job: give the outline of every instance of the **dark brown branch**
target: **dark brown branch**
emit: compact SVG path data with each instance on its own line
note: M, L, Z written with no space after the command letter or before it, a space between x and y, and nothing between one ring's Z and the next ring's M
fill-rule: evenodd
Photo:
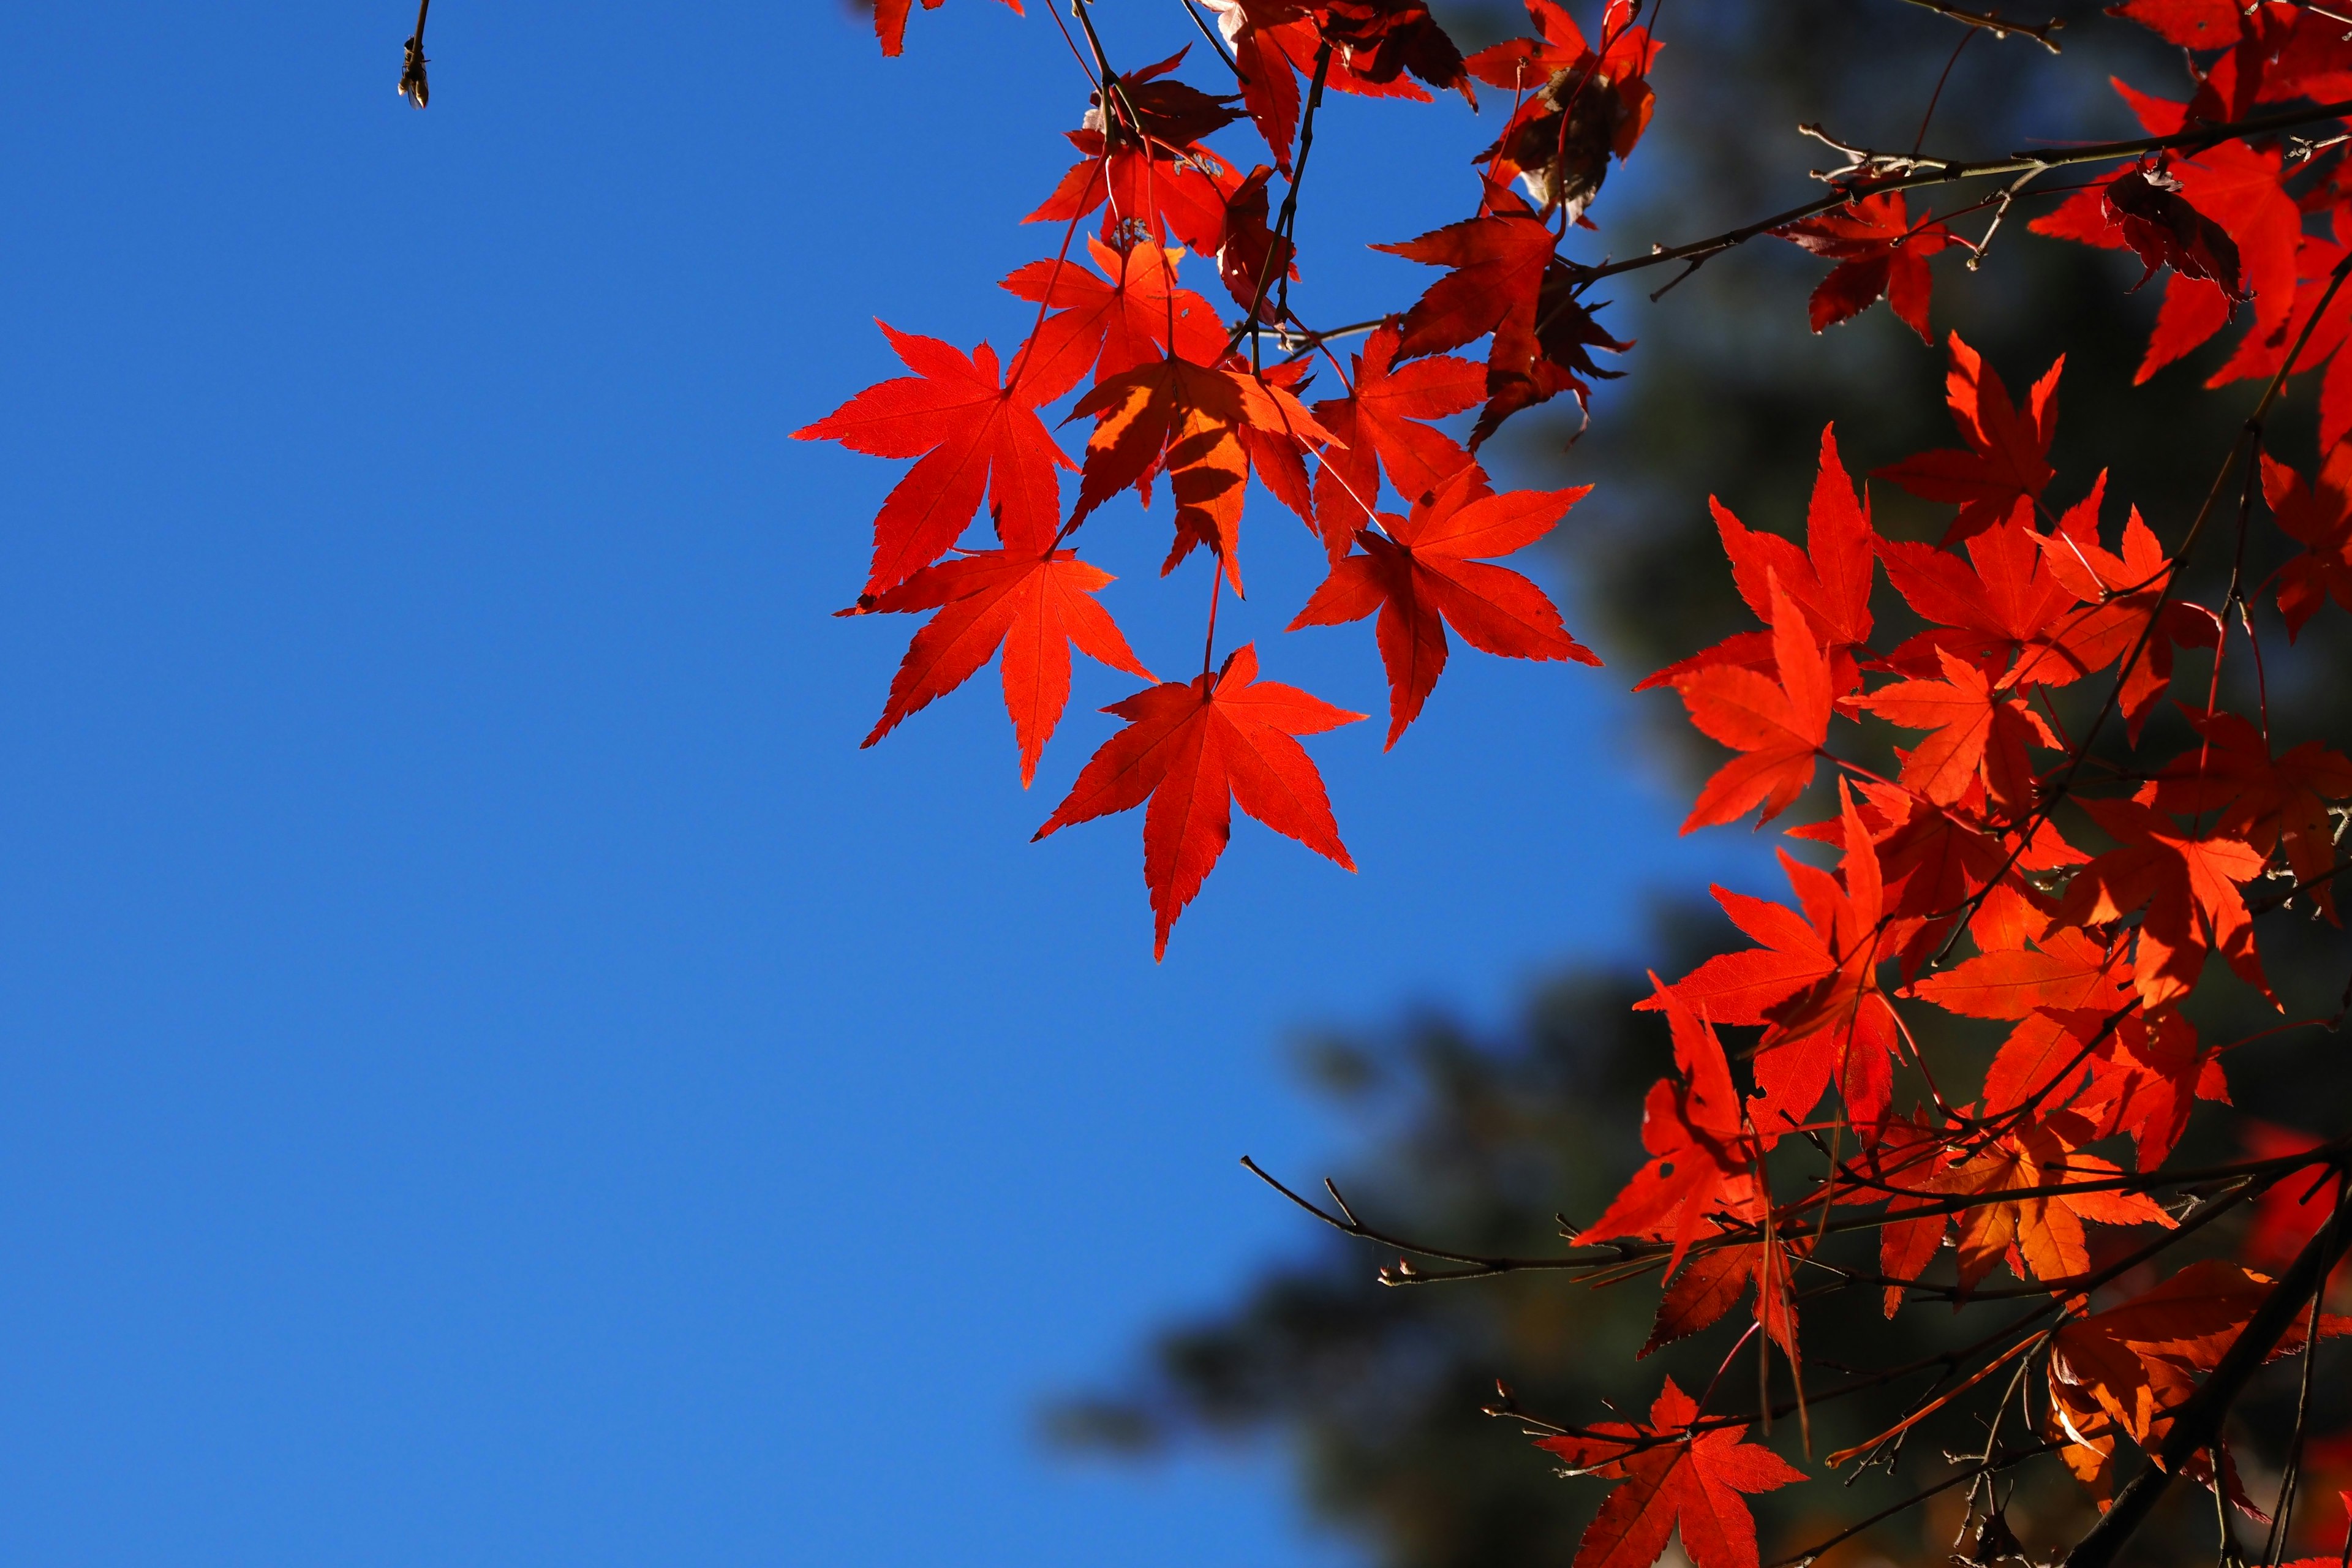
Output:
M2342 1226L2340 1205L2337 1214L2305 1247L2273 1287L2203 1384L2179 1407L2162 1444L2137 1476L2118 1494L2110 1509L2066 1557L2063 1568L2107 1568L2159 1502L2174 1474L2195 1454L2218 1444L2224 1419L2253 1374L2270 1356L2310 1296L2324 1288L2326 1278L2352 1243L2352 1228Z
M2000 159L1976 162L1923 158L1901 173L1863 182L1791 209L1708 237L1675 246L1657 246L1646 254L1613 263L1577 268L1581 280L1589 282L1629 271L1727 249L1795 222L1843 206L1855 197L1892 190L1925 187L1995 175L2015 175L2083 163L2120 161L2158 151L2200 149L2230 140L2342 117L2352 112L2352 100L2308 109L2196 128L2168 135L2037 152L2018 152Z
M2063 18L2054 18L2037 25L2005 20L1996 13L1977 13L1962 9L1943 0L1906 0L1908 4L1928 10L1974 29L1990 33L1998 39L2016 36L2032 38L2053 56L2061 53L2060 45L2050 36L2064 27Z
M404 64L398 86L399 94L420 110L427 107L429 100L429 85L426 73L427 59L424 52L425 26L431 0L421 0L415 31L404 46Z
M1456 1271L1422 1271L1404 1264L1382 1272L1383 1282L1399 1285L1451 1282L1528 1271L1597 1270L1629 1263L1654 1262L1672 1255L1672 1241L1633 1241L1586 1244L1582 1257L1530 1258L1467 1254L1413 1241L1362 1224L1351 1213L1337 1217L1272 1176L1247 1155L1240 1163L1255 1175L1310 1215L1341 1233L1404 1252L1465 1266ZM1892 1217L1906 1221L1946 1215L2001 1203L2110 1191L2147 1191L2243 1178L2268 1178L2264 1185L2295 1170L2347 1156L2347 1141L2293 1154L2187 1171L2144 1173L2075 1184L1944 1195ZM1692 1254L1755 1242L1763 1232L1753 1224L1734 1226L1690 1245ZM1821 1235L1877 1229L1891 1221L1884 1215L1834 1220L1818 1228ZM2053 1289L2087 1289L2109 1277L2105 1273L2043 1285L2034 1294ZM2184 1232L2167 1232L2166 1246Z

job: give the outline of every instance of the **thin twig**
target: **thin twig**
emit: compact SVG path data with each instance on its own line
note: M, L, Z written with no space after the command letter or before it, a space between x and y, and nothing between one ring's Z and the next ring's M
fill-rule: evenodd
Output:
M1997 39L2015 36L2031 37L2053 56L2061 53L2060 46L2050 35L2061 30L2065 24L2063 18L2054 18L2034 26L2003 19L1996 13L1977 13L1962 9L1943 0L1906 0L1910 4L1930 11L1977 30L1991 33Z
M1179 0L1185 13L1210 43L1219 57L1234 73L1238 80L1247 81L1234 58L1217 31L1210 26L1194 6L1193 0Z
M2195 128L2170 134L2064 149L2013 153L2003 158L1979 162L1927 158L1905 173L1872 180L1706 238L1671 246L1663 245L1622 261L1578 267L1580 277L1588 281L1729 248L1797 221L1841 207L1857 196L1897 189L1911 189L1996 175L2011 175L2078 164L2118 161L2158 151L2203 149L2230 140L2342 117L2352 112L2352 100L2307 109Z

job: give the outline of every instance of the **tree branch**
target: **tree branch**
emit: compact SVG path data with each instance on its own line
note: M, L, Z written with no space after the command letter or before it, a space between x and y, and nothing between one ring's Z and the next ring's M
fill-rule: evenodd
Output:
M2160 1500L2174 1474L2196 1453L2217 1445L2224 1419L2251 1378L2275 1348L2308 1297L2323 1288L2327 1276L2352 1242L2352 1229L2341 1225L2339 1213L2305 1247L2272 1289L2203 1384L2179 1407L2160 1447L2136 1478L2116 1496L2111 1508L2064 1559L2063 1568L2107 1568ZM2217 1488L2221 1465L2215 1464Z
M398 85L399 94L420 110L428 106L429 88L426 72L427 60L424 51L425 30L431 0L421 0L415 31L404 46L404 65Z
M2202 127L2166 135L2036 153L2018 152L2000 159L1978 162L1941 159L1918 159L1904 171L1864 181L1794 208L1708 237L1675 246L1657 246L1646 254L1618 262L1576 267L1580 279L1587 283L1626 272L1727 249L1799 220L1839 208L1859 196L1998 175L2012 175L2083 163L2119 161L2158 151L2201 149L2230 140L2342 117L2352 112L2352 100L2313 108Z
M2003 20L1997 13L1977 13L1962 9L1943 0L1906 0L1907 4L1926 9L1971 28L1987 32L1998 38L2018 36L2032 38L2054 57L2062 52L2060 47L2050 35L2062 29L2065 24L2063 18L2054 18L2037 25Z

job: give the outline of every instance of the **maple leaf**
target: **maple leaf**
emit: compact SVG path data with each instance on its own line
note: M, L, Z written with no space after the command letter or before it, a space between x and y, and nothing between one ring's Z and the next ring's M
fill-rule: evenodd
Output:
M1883 886L1875 850L1850 793L1841 796L1845 830L1844 888L1827 873L1781 853L1781 865L1800 900L1801 910L1716 887L1710 890L1737 927L1762 946L1713 956L1672 987L1676 995L1720 1024L1767 1026L1757 1049L1756 1076L1762 1095L1752 1112L1767 1138L1804 1121L1834 1082L1853 1121L1882 1121L1891 1096L1895 1033L1894 1015L1874 980L1878 966L1902 945L1907 931L1883 918ZM1637 1005L1637 1010L1654 1010L1660 1004L1654 997Z
M2029 744L2059 751L2063 746L2043 721L2012 693L1993 686L1979 668L1940 648L1941 679L1899 681L1864 698L1859 705L1903 728L1934 731L1904 758L1899 782L1939 806L1956 804L1980 779L1992 801L2013 817L2022 816L2033 805L2034 771L2026 752Z
M2179 48L2206 49L2228 47L2240 38L2243 21L2234 0L2126 0L2108 8L2108 14L2134 21Z
M1286 24L1297 24L1307 15L1302 7L1275 0L1203 0L1219 19L1219 29L1234 60L1245 107L1285 177L1289 175L1301 102L1296 71L1283 47L1279 29Z
M1764 1492L1805 1479L1804 1474L1767 1448L1745 1442L1746 1426L1726 1426L1692 1434L1698 1405L1669 1378L1653 1406L1647 1426L1614 1422L1591 1428L1593 1435L1540 1438L1536 1446L1560 1457L1578 1470L1623 1483L1611 1492L1580 1542L1573 1568L1650 1568L1664 1552L1671 1537L1679 1531L1685 1554L1696 1568L1758 1568L1759 1555L1753 1516L1741 1495ZM1643 1438L1672 1437L1680 1433L1682 1439L1634 1447Z
M1623 373L1601 368L1591 355L1593 349L1622 354L1635 346L1632 341L1618 341L1600 326L1592 311L1579 297L1582 284L1575 271L1556 258L1545 268L1531 321L1508 317L1496 330L1489 353L1486 404L1475 422L1468 446L1474 453L1513 415L1568 393L1574 395L1580 411L1588 411L1591 379L1618 379Z
M1164 466L1176 504L1177 542L1166 571L1198 543L1205 543L1217 554L1237 594L1242 586L1234 549L1249 467L1244 428L1281 436L1298 445L1320 445L1331 439L1293 395L1275 382L1171 356L1102 380L1073 407L1069 419L1097 416L1097 426L1089 438L1078 500L1070 522L1073 528L1109 498Z
M1964 1209L1956 1215L1958 1286L1970 1290L1999 1262L2007 1261L2015 1275L2045 1282L2080 1278L2091 1269L2084 1223L2090 1221L2123 1226L2153 1224L2172 1229L2178 1222L2144 1194L2111 1190L2089 1193L2026 1195ZM1947 1171L1934 1183L1937 1191L1982 1196L2101 1181L2119 1174L2115 1163L2075 1152L2094 1131L2083 1119L2062 1111L2001 1138L1983 1152Z
M1423 0L1321 0L1314 5L1323 37L1344 52L1349 69L1370 83L1393 82L1406 70L1434 88L1457 89L1475 108L1475 96L1458 47L1432 16Z
M2020 845L2018 833L1989 822L1981 784L1953 806L1937 806L1910 789L1870 779L1850 781L1862 796L1860 816L1877 847L1884 881L1884 915L1892 932L1906 933L1897 949L1906 976L1915 974L1927 955L1938 952L1964 914L1981 950L2010 951L2040 935L2050 924L2046 900L2021 875L2087 863L2090 858L2072 848L2051 822L2036 824L2031 840ZM1789 830L1791 835L1843 847L1848 840L1844 822L1832 819Z
M1570 659L1598 667L1601 660L1567 634L1557 608L1535 584L1516 572L1471 558L1512 553L1548 533L1591 487L1494 494L1476 468L1467 466L1414 505L1409 517L1382 514L1377 519L1385 534L1367 527L1354 536L1364 552L1340 557L1287 629L1347 624L1378 613L1375 633L1391 688L1391 723L1385 748L1392 748L1431 692L1448 658L1447 623L1475 647L1500 656L1541 660Z
M871 608L883 612L939 611L915 636L893 680L883 714L861 745L870 748L908 716L960 686L1003 647L1002 683L1020 752L1023 786L1029 787L1043 748L1056 727L1070 691L1072 645L1105 664L1148 680L1155 679L1134 655L1111 617L1091 595L1115 579L1069 552L1033 546L976 552L924 568L875 601Z
M1814 333L1855 316L1884 296L1894 313L1931 346L1934 341L1929 327L1931 280L1926 258L1957 243L1948 230L1931 218L1915 226L1900 191L1854 198L1842 207L1770 231L1811 252L1839 263L1812 292L1809 303L1809 321Z
M2083 1011L2063 1016L2077 1040L2096 1045L2090 1057L2090 1082L2070 1108L2095 1124L2095 1140L2128 1134L2134 1142L2137 1169L2151 1171L2166 1160L2186 1130L2194 1103L2200 1100L2230 1102L2228 1082L2217 1051L2200 1046L2194 1027L2176 1010L2151 1017L2135 1014L2107 1026L2113 1017Z
M1765 1234L1754 1239L1729 1240L1693 1255L1665 1289L1651 1333L1636 1359L1718 1322L1753 1288L1753 1317L1769 1337L1794 1363L1800 1359L1791 1263L1810 1251L1807 1237ZM1760 1196L1727 1217L1769 1230L1769 1215Z
M1400 367L1395 363L1402 334L1392 320L1377 327L1353 362L1354 388L1348 396L1314 404L1315 419L1344 446L1325 451L1315 490L1315 521L1331 556L1339 558L1374 515L1382 468L1394 489L1410 503L1423 500L1474 463L1470 454L1445 434L1424 423L1464 412L1483 401L1486 372L1475 363L1450 355L1425 358Z
M1052 537L1061 516L1055 468L1073 468L1034 410L1042 399L1031 387L1001 385L996 355L983 342L970 357L939 340L904 333L877 322L913 376L896 378L866 389L824 419L793 433L796 440L831 439L868 456L919 459L887 498L875 522L875 552L864 593L876 595L898 585L950 549L987 498L994 503L1000 532L1008 540Z
M2271 1290L2273 1280L2234 1263L2210 1259L2190 1264L2160 1284L2119 1305L2068 1321L2053 1337L2049 1359L2049 1386L2054 1415L2067 1437L2086 1447L2095 1447L2112 1424L2149 1452L2160 1445L2174 1413L2194 1390L2196 1374L2214 1369ZM2298 1314L2271 1358L2294 1353L2304 1343L2305 1322ZM2323 1313L2321 1338L2339 1337L2352 1327L2352 1320Z
M1295 247L1271 230L1268 188L1273 171L1260 164L1235 189L1227 204L1217 258L1221 279L1236 304L1264 322L1279 322L1285 311L1274 285L1284 277L1296 280ZM1204 357L1210 361L1221 356L1217 352Z
M1676 1075L1654 1083L1644 1102L1642 1139L1650 1159L1594 1223L1577 1233L1579 1244L1628 1238L1674 1240L1667 1275L1678 1270L1691 1245L1715 1228L1714 1214L1746 1207L1756 1196L1754 1168L1762 1148L1750 1129L1714 1025L1652 973L1654 996L1642 1005L1667 1013Z
M1155 917L1155 959L1163 958L1171 926L1199 890L1230 838L1232 805L1353 872L1356 867L1339 837L1319 773L1294 737L1322 732L1366 716L1340 710L1291 686L1260 679L1254 644L1231 654L1216 674L1156 685L1103 710L1129 721L1087 763L1065 799L1034 837L1040 840L1063 827L1150 803L1144 826L1145 876Z
M2256 952L2252 920L2235 886L2261 876L2266 858L2241 840L2218 834L2191 837L2140 800L2082 799L2079 803L2099 826L2122 843L2076 873L2063 896L2057 919L2066 925L2110 924L2146 905L2134 973L2142 1003L2153 1010L2176 1001L2194 988L2210 949L2218 948L2232 971L2269 999L2272 995Z
M2126 674L2116 698L2135 745L2146 722L2169 688L2178 647L2218 648L2222 632L2219 616L2205 607L2167 596L2174 566L2134 506L2123 530L2120 555L2099 543L2096 517L2105 478L2104 471L2088 497L2066 512L2050 534L2033 536L2058 585L2092 606L2019 645L2021 657L2010 683L2021 686L2029 678L2042 685L2058 686L2101 669L2137 649L2140 655Z
M2108 181L2103 195L2105 216L2144 265L2142 283L2160 267L2168 267L2180 276L2214 282L2231 301L2244 300L2238 247L2226 230L2181 196L2182 184L2160 160L2127 168Z
M886 57L898 57L902 53L905 28L911 10L912 0L876 0L874 6L876 30L882 52ZM1020 0L1003 0L1016 15L1025 15ZM938 9L944 0L921 0L925 9Z
M1407 359L1459 347L1503 328L1507 322L1532 324L1546 270L1553 257L1558 238L1548 225L1523 209L1501 211L1464 220L1406 241L1371 247L1421 263L1452 269L1424 292L1402 319L1398 357Z
M1618 374L1599 369L1589 351L1625 352L1634 345L1612 339L1580 299L1579 275L1555 257L1556 236L1515 194L1488 184L1488 212L1401 243L1373 247L1420 263L1451 268L1417 300L1401 322L1400 360L1459 347L1491 332L1486 407L1475 428L1468 448L1474 452L1510 415L1572 391L1582 406L1591 395L1588 378L1610 378Z
M1228 200L1239 180L1233 166L1196 139L1239 117L1226 99L1216 99L1178 82L1160 79L1183 60L1185 50L1167 59L1112 79L1114 111L1106 114L1097 93L1083 127L1066 135L1082 156L1025 222L1075 222L1108 203L1101 231L1105 241L1116 241L1123 226L1139 224L1162 244L1171 237L1200 254L1214 255L1223 245Z
M2302 216L2282 184L2286 171L2282 152L2230 140L2160 166L2133 164L2076 194L2028 226L2036 233L2110 248L2133 248L2150 269L2158 263L2175 267L2144 358L2134 378L2137 384L2206 342L2231 319L2233 303L2251 295L2255 305L2248 342L2273 341L2294 308ZM2181 132L2192 110L2223 121L2240 117L2220 105L2184 104L2143 94L2115 79L2113 84L2151 136Z
M2306 1171L2292 1173L2266 1187L2254 1201L2252 1219L2242 1249L2246 1258L2256 1264L2284 1268L2334 1214L2334 1199L2329 1169L2320 1163ZM2282 1159L2320 1147L2326 1141L2304 1131L2247 1118L2240 1128L2248 1154L2258 1160Z
M1674 683L1697 729L1711 738L1743 753L1718 770L1703 789L1680 831L1730 822L1760 805L1760 821L1769 822L1791 805L1813 777L1817 754L1826 740L1832 699L1828 661L1775 573L1768 584L1776 679L1752 669L1727 665L1703 668L1678 677Z
M2305 547L2280 570L2277 602L2292 639L2330 596L2341 606L2352 610L2352 439L2338 440L2330 449L2312 484L2307 488L2298 471L2263 455L2263 478L2265 498L2282 530Z
M1019 298L1053 309L1013 364L1013 378L1035 405L1059 398L1090 373L1109 379L1167 354L1201 363L1213 363L1222 356L1227 333L1208 300L1175 284L1179 251L1143 243L1123 252L1090 237L1087 246L1102 278L1078 266L1047 260L1032 263L1008 275L1001 286Z
M1948 1231L1957 1229L1957 1273L1959 1290L1971 1291L1995 1266L2005 1262L2018 1278L2049 1282L2076 1279L2091 1268L2084 1224L2177 1226L2167 1211L2142 1194L2115 1190L2051 1194L2040 1189L2096 1183L2120 1173L2112 1163L2076 1152L2098 1133L2093 1123L2073 1113L2060 1112L2017 1128L1961 1161L1945 1153L1943 1138L1925 1122L1886 1124L1871 1164L1880 1187L1893 1187L1882 1236L1881 1268L1890 1281L1915 1281L1936 1255ZM1953 1212L1899 1217L1953 1196L1984 1200ZM1893 1317L1904 1293L1890 1282L1885 1299L1885 1314ZM1878 1189L1862 1188L1864 1203Z
M2173 813L2220 811L2217 832L2245 842L2265 859L2283 847L2287 864L2300 880L2308 883L2319 910L2338 924L2330 883L2319 880L2336 868L2335 827L2326 802L2352 798L2352 762L2317 742L2307 742L2274 760L2262 732L2239 714L2185 711L2206 742L2167 765L2158 775L2157 807Z
M1944 673L1941 654L1953 653L1997 676L2009 672L2014 658L2032 653L2010 679L2053 686L2067 684L2087 673L2084 659L2068 653L2082 628L2059 618L2080 601L2053 564L2028 515L2011 514L1972 534L1965 542L1966 556L1913 542L1878 540L1876 549L1890 582L1912 609L1937 627L1907 640L1887 657L1888 667L1930 680Z
M1968 449L1934 450L1874 471L1873 477L1886 479L1924 500L1958 504L1961 509L1943 541L1948 544L1969 539L2007 516L2030 521L2032 504L2054 476L2047 459L2056 424L2055 389L2064 363L2063 354L2032 387L2025 413L2020 415L2000 378L1983 365L1981 356L1953 331L1948 339L1951 365L1947 381L1947 399Z
M1528 13L1540 37L1509 40L1480 51L1466 63L1471 75L1519 96L1515 113L1495 142L1474 156L1496 182L1520 181L1543 213L1563 208L1570 221L1579 221L1605 180L1609 158L1626 159L1646 127L1655 98L1645 79L1659 47L1644 28L1633 25L1636 7L1628 0L1611 0L1601 21L1602 52L1595 53L1565 9L1550 0L1528 0Z
M1841 463L1832 426L1823 426L1820 462L1808 511L1806 548L1802 551L1777 534L1749 529L1716 498L1709 497L1710 510L1731 565L1736 588L1750 610L1769 627L1772 610L1770 584L1775 574L1799 608L1831 664L1832 692L1849 692L1860 679L1855 651L1865 650L1874 626L1869 604L1875 572L1874 536L1867 506ZM1718 664L1765 671L1774 668L1769 632L1741 634L1653 674L1633 689L1637 691L1675 683L1680 676Z
M2084 1048L2064 1016L2078 1012L2099 1017L2124 1010L2131 1002L2132 967L2120 944L2100 942L2078 929L2059 926L2038 932L2030 946L1984 952L1939 973L1913 982L1909 994L1963 1016L2014 1022L2019 1026L1998 1050L1983 1088L1984 1112L1993 1117L2011 1110L2050 1089L2053 1079L2072 1064L2078 1074L2086 1070Z

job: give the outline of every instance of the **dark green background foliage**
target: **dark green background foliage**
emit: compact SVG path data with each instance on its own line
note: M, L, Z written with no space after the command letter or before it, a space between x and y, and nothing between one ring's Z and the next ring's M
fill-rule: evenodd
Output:
M1402 1289L1376 1283L1383 1256L1300 1217L1301 1245L1217 1313L1166 1330L1109 1392L1059 1402L1047 1415L1058 1441L1133 1455L1202 1437L1254 1441L1291 1466L1312 1508L1394 1568L1568 1563L1602 1484L1559 1481L1514 1423L1481 1415L1502 1378L1526 1409L1570 1422L1644 1414L1664 1372L1695 1393L1712 1378L1740 1319L1637 1363L1658 1296L1655 1274L1598 1291L1542 1275ZM1559 542L1581 601L1573 619L1626 682L1753 623L1734 595L1705 503L1715 493L1748 522L1801 538L1822 426L1832 421L1855 475L1955 439L1943 400L1943 360L1880 307L1818 338L1806 330L1805 299L1827 264L1769 238L1715 259L1653 303L1674 267L1612 279L1603 324L1637 342L1579 440L1568 411L1525 418L1497 444L1522 480L1600 486ZM1572 971L1529 1000L1516 1027L1486 1039L1440 1016L1308 1040L1297 1053L1309 1085L1352 1112L1361 1142L1339 1181L1368 1224L1472 1253L1539 1254L1559 1248L1559 1221L1591 1219L1639 1163L1640 1098L1669 1060L1663 1022L1628 1009L1648 988L1639 974ZM1579 254L1629 255L1720 230L1807 199L1829 153L1793 128L1813 121L1849 142L1907 150L1960 29L1898 0L1665 0L1657 115L1631 167L1614 174ZM2133 501L2168 543L2181 538L2260 385L2202 386L2235 334L2134 387L2160 283L2135 294L2136 262L2025 232L2045 200L2015 210L1977 273L1951 252L1935 261L1937 331L1958 329L2020 395L2059 352L2067 354L2052 500L2067 505L2110 468L2109 531ZM2022 39L1975 38L1956 63L1927 142L1959 157L2138 132L2106 79L2181 97L2180 58L2087 4L2035 7L2067 18L2060 58ZM1914 1307L1889 1326L1866 1289L1804 1303L1811 1386L1977 1337L2018 1306ZM1980 1447L1995 1385L1925 1428L1896 1476L1759 1499L1768 1563L1937 1478L1941 1449ZM2261 609L2271 719L2281 748L2314 737L2352 746L2344 616L2323 615L2291 652L2274 613ZM2228 1065L2241 1109L2293 1126L2352 1100L2339 1037L2310 1029L2233 1052ZM2341 931L2283 913L2261 922L2264 962L2291 1018L2340 1011L2351 957ZM2024 1471L2011 1520L2038 1558L2068 1542L2090 1517L2078 1490L2048 1463ZM1680 790L1721 756L1690 731L1672 694L1653 693L1633 735ZM1675 904L1659 917L1652 963L1670 978L1739 939L1711 906ZM2274 1370L2235 1428L2257 1494L2275 1467L2292 1384ZM2210 1496L2195 1494L2135 1545L2146 1562L2210 1558ZM1881 1427L1921 1384L1814 1411L1815 1458ZM1926 1047L1943 1083L1966 1093L1999 1035L1941 1017ZM2208 1040L2232 1040L2279 1017L2224 976L2200 990L2195 1013ZM1913 1560L1949 1552L1955 1508L1902 1519L1850 1550ZM2305 377L2271 423L2270 450L2308 468L2315 384ZM1882 532L1932 540L1949 516L1879 484L1870 493ZM2202 1109L2179 1158L2197 1164L2240 1155L2232 1113ZM2188 594L2219 604L2235 537L2229 527L2210 531ZM1517 12L1496 6L1448 16L1465 46L1518 33ZM2258 511L2246 553L2255 581L2284 557L2285 542ZM2151 723L2139 766L2179 750L2189 731L2169 713ZM2226 700L2252 706L2252 671L2240 637L2223 671ZM1915 625L1883 581L1874 600L1885 648ZM1752 1408L1755 1362L1744 1354L1717 1407ZM1899 734L1876 724L1864 733L1876 764ZM2210 664L2185 657L2179 690L2203 686ZM1870 1268L1868 1237L1824 1251ZM2148 1238L2146 1231L2095 1238L2115 1253ZM1793 821L1831 809L1820 785ZM2097 842L2078 814L2063 824L2078 843ZM2128 771L2118 734L2102 751ZM1939 211L1977 198L1937 192ZM2226 1224L2199 1247L2227 1249Z

